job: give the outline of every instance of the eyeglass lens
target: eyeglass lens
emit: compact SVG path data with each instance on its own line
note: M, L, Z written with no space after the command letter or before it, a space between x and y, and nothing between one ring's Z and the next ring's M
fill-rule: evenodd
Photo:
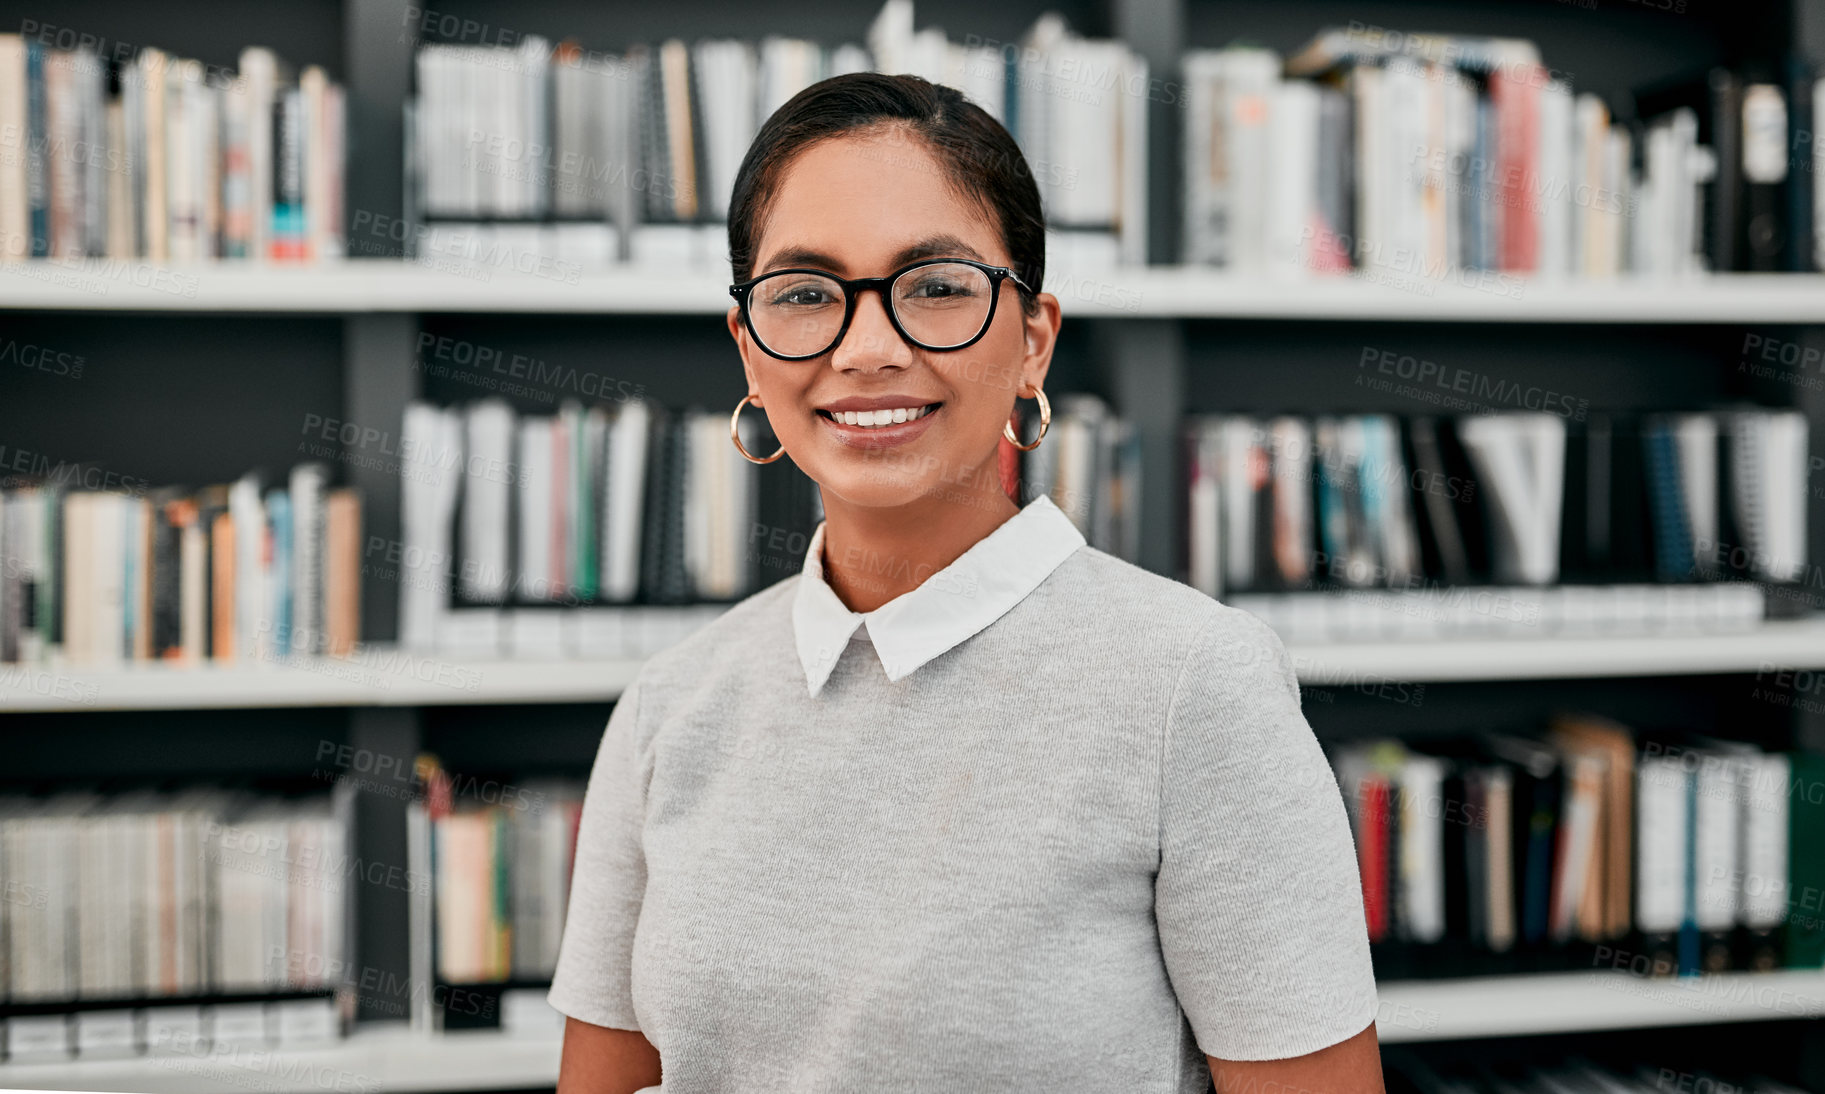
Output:
M988 322L993 301L993 280L981 269L962 263L941 263L908 269L893 282L887 295L897 321L911 339L927 348L944 349L965 344L979 335ZM843 287L828 276L790 271L765 278L753 286L747 303L755 334L770 351L791 356L814 355L828 350L837 340L846 310Z

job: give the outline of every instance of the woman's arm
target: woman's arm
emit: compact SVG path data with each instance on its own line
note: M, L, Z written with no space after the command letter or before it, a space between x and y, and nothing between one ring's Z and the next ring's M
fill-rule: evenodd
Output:
M558 1094L631 1094L661 1082L660 1055L641 1031L606 1028L567 1017L557 1089Z
M1229 1061L1207 1056L1217 1094L1385 1094L1376 1028L1373 1022L1360 1033L1315 1053L1287 1059L1259 1061Z

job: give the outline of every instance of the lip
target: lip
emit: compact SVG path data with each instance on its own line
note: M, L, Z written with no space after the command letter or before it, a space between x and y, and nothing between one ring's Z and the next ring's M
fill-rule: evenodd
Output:
M859 449L882 449L900 446L913 442L925 433L933 421L948 408L945 404L915 420L886 426L865 427L847 425L814 413L814 417L840 443ZM879 409L879 407L863 406L853 407L835 403L832 408L845 410ZM906 402L886 402L886 406L904 406Z
M930 398L911 395L894 394L871 397L853 396L818 405L815 409L831 411L859 411L924 406L945 401L939 398Z

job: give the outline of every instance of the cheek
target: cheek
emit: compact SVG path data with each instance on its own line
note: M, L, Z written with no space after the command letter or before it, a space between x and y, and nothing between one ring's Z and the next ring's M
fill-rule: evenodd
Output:
M1010 335L997 331L958 356L961 360L951 363L947 375L961 401L966 403L971 414L979 413L990 418L998 418L1003 408L1011 402L1020 385L1019 331Z

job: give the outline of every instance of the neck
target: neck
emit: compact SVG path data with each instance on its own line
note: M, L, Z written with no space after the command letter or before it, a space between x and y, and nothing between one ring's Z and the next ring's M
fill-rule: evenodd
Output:
M855 505L825 492L825 524L822 563L827 584L851 611L867 613L918 587L1019 512L1021 508L1004 493L996 481L983 488L968 488L960 484L946 486L898 507L871 507Z

